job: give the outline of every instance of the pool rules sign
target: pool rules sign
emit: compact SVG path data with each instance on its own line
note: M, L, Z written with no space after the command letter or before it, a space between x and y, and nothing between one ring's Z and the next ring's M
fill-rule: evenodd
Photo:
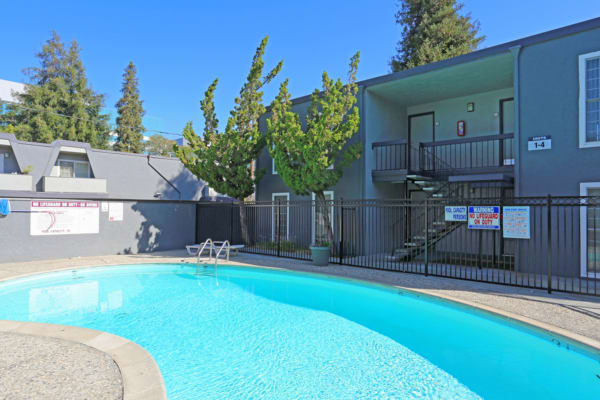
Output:
M500 206L468 206L468 228L473 229L496 230L500 230Z
M99 203L94 201L31 201L30 234L34 236L43 235L93 234L99 233Z

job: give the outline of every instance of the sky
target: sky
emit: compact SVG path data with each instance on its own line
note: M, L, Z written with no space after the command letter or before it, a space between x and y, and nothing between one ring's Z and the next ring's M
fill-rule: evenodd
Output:
M281 73L265 90L264 103L270 104L284 78L290 78L289 89L293 98L308 94L321 85L321 74L325 70L333 77L346 78L349 59L359 49L361 53L358 80L389 74L389 60L393 54L402 29L395 22L396 0L324 0L284 1L280 0L126 1L18 1L0 0L3 13L0 64L0 79L27 82L23 68L39 65L35 55L54 29L66 43L76 39L82 47L81 57L87 70L88 79L94 90L105 95L107 112L115 115L115 104L120 97L123 70L130 60L136 64L146 114L144 121L145 128L180 133L186 122L192 120L197 133L201 132L203 121L199 103L206 89L215 78L220 78L214 98L217 114L223 127L248 72L252 57L262 37L270 36L265 56L265 70L272 68L280 60L285 61ZM486 38L480 49L600 16L600 2L596 0L501 0L464 0L464 10L480 22L481 32Z

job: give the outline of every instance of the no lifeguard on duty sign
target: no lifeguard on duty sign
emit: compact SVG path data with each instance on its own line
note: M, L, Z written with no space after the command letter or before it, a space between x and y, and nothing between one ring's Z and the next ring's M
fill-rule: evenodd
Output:
M468 206L468 229L500 230L500 206Z

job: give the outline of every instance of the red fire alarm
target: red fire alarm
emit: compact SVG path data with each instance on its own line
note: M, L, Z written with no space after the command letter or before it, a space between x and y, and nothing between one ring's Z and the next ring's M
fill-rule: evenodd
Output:
M457 122L457 136L461 136L461 137L466 135L466 124L464 120L461 120Z

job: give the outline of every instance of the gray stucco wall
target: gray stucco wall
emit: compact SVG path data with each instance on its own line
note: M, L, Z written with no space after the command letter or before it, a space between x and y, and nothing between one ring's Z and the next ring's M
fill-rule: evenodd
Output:
M382 98L376 94L367 90L365 93L365 130L366 134L365 141L365 198L383 199L400 198L404 197L404 185L387 183L375 183L372 181L371 172L375 167L375 156L371 146L375 142L396 140L404 138L407 138L407 129L406 108Z
M519 67L520 71L520 120L520 172L516 179L520 196L554 195L579 195L579 182L600 182L600 148L579 149L578 119L579 115L578 102L579 90L578 55L600 50L600 29L595 29L559 39L525 47L521 50ZM552 150L527 151L527 137L552 135Z
M8 216L0 219L0 262L9 262L99 255L144 253L158 250L181 249L187 244L192 244L195 239L195 227L196 203L160 202L125 202L123 221L108 221L108 213L100 211L99 222L99 234L81 234L38 236L30 236L30 200L11 200L12 213Z
M435 131L435 140L461 139L456 135L456 125L458 120L464 120L466 124L467 130L466 138L489 135L494 135L499 134L500 110L499 100L513 97L513 88L504 89L474 94L467 96L453 98L431 103L413 106L407 108L407 114L411 115L434 111L436 124ZM475 105L475 110L467 113L466 104L472 101ZM505 133L513 133L512 127L505 127Z
M256 195L256 201L272 201L272 193L290 193L290 200L306 200L311 198L306 196L297 196L288 188L278 174L273 174L273 161L268 152L266 148L257 160L257 168L260 169L264 168L266 172L264 176L257 186ZM356 199L363 197L362 190L364 175L363 171L362 160L358 160L345 169L342 177L334 187L329 189L334 191L334 199ZM292 108L294 112L298 113L302 122L305 121L309 101L303 103L294 104ZM268 114L259 119L260 128L264 133L266 130L266 121ZM359 133L348 142L352 144L362 140L360 133L363 130L359 129ZM362 98L359 94L357 104L358 108L362 107ZM363 150L363 156L371 150L365 147Z

